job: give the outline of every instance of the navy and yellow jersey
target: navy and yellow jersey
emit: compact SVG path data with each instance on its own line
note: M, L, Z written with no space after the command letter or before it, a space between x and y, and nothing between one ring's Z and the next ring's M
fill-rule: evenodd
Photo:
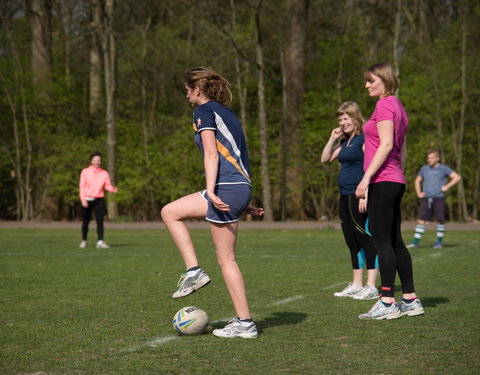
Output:
M353 137L347 147L348 141L345 139L341 141L341 150L338 155L338 160L341 164L341 168L338 177L338 186L339 184L340 195L347 195L354 194L358 185L362 179L364 175L363 165L364 157L363 147L364 143L364 135L362 132L361 134Z
M216 101L210 101L196 108L193 117L193 127L195 131L195 142L199 147L204 156L204 150L200 134L204 130L213 130L215 133L217 148L219 156L219 166L216 184L246 184L251 185L249 174L250 168L246 140L240 122L231 110Z

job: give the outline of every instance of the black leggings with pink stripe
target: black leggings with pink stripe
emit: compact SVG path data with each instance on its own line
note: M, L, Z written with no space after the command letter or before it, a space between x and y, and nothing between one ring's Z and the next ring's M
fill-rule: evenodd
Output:
M369 185L368 200L368 207L369 227L374 245L378 252L379 266L381 278L381 294L385 297L394 297L395 278L397 270L401 281L403 293L415 293L413 277L412 262L410 254L403 241L401 233L401 215L400 208L401 200L405 191L405 185L400 183L392 182L377 182Z

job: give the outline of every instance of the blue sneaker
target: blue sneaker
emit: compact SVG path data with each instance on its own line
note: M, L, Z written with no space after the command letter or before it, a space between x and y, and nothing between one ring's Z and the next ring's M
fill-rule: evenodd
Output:
M417 244L411 243L406 246L408 248L417 248L420 246Z
M436 242L433 246L434 249L442 249L443 247L442 243L438 242Z
M401 312L397 303L393 302L390 307L386 307L380 300L376 302L368 313L362 314L359 315L359 319L372 319L379 320L388 319L386 320L396 319L402 317Z
M402 298L400 305L401 316L415 316L424 314L424 310L421 302L417 297L415 300L410 303L406 303Z

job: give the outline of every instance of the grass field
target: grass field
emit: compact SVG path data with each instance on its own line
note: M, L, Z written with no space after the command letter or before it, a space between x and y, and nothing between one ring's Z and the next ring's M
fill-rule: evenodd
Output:
M245 277L252 311L260 332L258 340L220 339L209 334L191 337L179 337L171 326L171 318L180 307L195 305L205 310L214 326L220 326L234 314L213 252L208 230L192 230L202 266L214 280L209 286L182 300L172 300L170 296L183 269L181 259L164 230L107 230L107 240L113 247L105 250L94 249L92 240L88 249L78 249L79 230L61 229L0 229L0 276L1 294L0 317L0 373L7 375L20 374L57 375L136 374L356 374L480 374L479 285L480 237L478 232L447 232L446 247L440 251L427 247L433 240L433 230L426 235L421 248L412 251L417 291L421 297L426 311L425 316L387 321L360 321L356 316L370 309L374 302L335 298L332 293L343 288L351 276L348 253L340 231L330 230L242 230L238 241L239 262Z

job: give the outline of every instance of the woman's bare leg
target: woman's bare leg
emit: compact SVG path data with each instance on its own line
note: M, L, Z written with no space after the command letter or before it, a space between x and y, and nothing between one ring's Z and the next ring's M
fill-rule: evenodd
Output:
M213 241L216 248L217 259L219 264L228 290L232 300L237 317L248 320L251 316L248 304L244 280L239 267L236 261L236 240L238 223L220 224L210 223L211 232Z
M203 218L207 215L208 206L207 202L200 193L193 193L172 202L163 207L161 213L162 219L178 249L183 259L187 269L193 267L198 266L198 261L196 256L195 249L188 230L183 220L191 218Z

